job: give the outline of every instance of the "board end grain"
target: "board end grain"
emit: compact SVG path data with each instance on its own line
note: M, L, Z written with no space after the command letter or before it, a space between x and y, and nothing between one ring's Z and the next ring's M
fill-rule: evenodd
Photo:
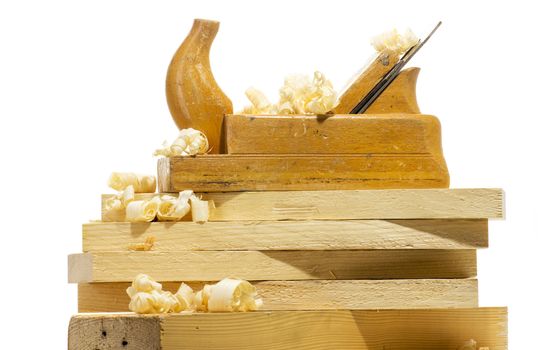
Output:
M161 350L161 320L159 316L140 316L133 314L81 314L72 317L69 324L68 337L68 350L91 350L120 349L143 350Z
M91 282L93 279L92 266L93 268L93 259L92 255L88 253L82 254L72 254L68 256L68 283L78 283Z
M166 157L159 159L157 165L158 183L158 191L162 193L171 192L170 185L170 159Z

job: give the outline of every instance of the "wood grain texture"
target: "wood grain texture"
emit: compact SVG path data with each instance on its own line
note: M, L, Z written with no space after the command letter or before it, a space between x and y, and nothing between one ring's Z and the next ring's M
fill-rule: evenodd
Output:
M177 192L182 189L191 189L197 192L262 191L311 190L399 189L404 188L447 188L449 184L449 177L447 168L443 158L432 154L358 154L318 155L292 154L262 155L222 155L201 155L194 157L176 157L159 159L158 169L159 187L160 192Z
M171 350L192 349L221 350L226 349L249 350L253 349L268 350L300 349L317 350L335 349L344 350L373 350L396 349L401 350L458 349L467 339L475 339L480 347L487 347L491 350L507 350L507 308L451 308L450 309L398 310L267 311L262 312L236 313L175 314L158 316L142 316L131 314L84 314L73 316L69 328L69 350L87 350L120 348L115 340L119 337L125 337L130 349L156 349ZM103 325L107 325L107 338L103 340ZM160 339L156 339L156 325L160 325Z
M157 316L143 316L131 314L127 315L99 314L83 314L75 316L70 320L68 334L68 350L97 350L127 349L138 350L161 350L161 319Z
M281 116L245 115L226 115L225 120L227 153L232 154L387 154L395 155L422 154L428 154L442 159L441 128L438 118L430 115L397 113L399 114L370 115L366 114L356 115L311 116L303 115Z
M217 315L190 315L185 317L175 316L164 318L162 323L163 333L169 335L162 339L163 350L170 349L214 348L223 349L309 349L313 350L340 349L364 349L373 350L396 349L400 350L431 349L456 349L467 339L475 339L480 346L489 346L490 350L505 349L507 345L506 334L506 309L500 308L486 309L451 309L429 310L341 311L265 312L245 314Z
M262 310L319 310L342 309L392 309L474 307L478 307L478 288L476 279L451 279L449 280L322 280L300 281L273 281L253 282L259 294L263 300ZM78 285L78 312L115 312L128 311L129 298L125 292L130 283L92 283ZM175 293L179 287L180 282L167 282L163 284L163 289ZM190 287L199 291L203 286L202 282L187 282Z
M395 51L387 50L377 54L372 61L367 64L357 75L356 77L351 79L350 83L340 95L338 104L331 112L335 114L346 114L350 112L368 93L381 79L384 75L390 71L399 59L399 55Z
M78 269L70 266L69 283L109 282L131 282L138 273L145 273L160 281L215 281L231 276L251 281L266 280L349 279L421 279L467 278L476 276L476 250L344 250L340 251L208 251L194 252L190 251L172 252L104 252L77 254Z
M420 69L421 68L411 67L401 71L396 78L376 100L372 104L365 112L367 114L390 113L400 112L407 113L413 113L418 114L420 111L417 101L416 92L416 85Z
M157 252L195 250L335 250L358 249L469 249L486 248L488 244L488 221L482 220L350 220L335 221L331 220L303 221L250 221L208 222L204 224L189 222L165 223L161 222L145 223L91 223L83 225L83 252L128 251L130 246L142 243L150 237L154 237L155 241L151 250Z
M211 212L210 221L277 220L342 220L365 219L496 219L504 217L504 195L502 189L424 189L420 190L368 190L346 191L294 191L203 193L203 199L215 201L216 209ZM125 211L106 212L102 210L102 221L125 221ZM146 195L136 195L137 199L150 198ZM103 202L109 197L104 195Z
M200 19L196 19L190 32L173 57L168 69L166 81L166 93L169 109L176 124L180 129L193 128L203 131L208 138L210 147L210 153L220 153L222 149L221 144L221 134L224 115L233 112L232 103L220 88L215 80L210 66L209 55L211 46L219 27L219 22Z

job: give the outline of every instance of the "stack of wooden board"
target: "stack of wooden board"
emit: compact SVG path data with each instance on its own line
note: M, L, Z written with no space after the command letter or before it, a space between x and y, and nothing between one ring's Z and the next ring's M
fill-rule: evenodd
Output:
M199 224L186 221L174 223L126 223L121 212L103 213L101 221L83 225L83 253L69 256L69 281L79 285L79 315L73 317L69 331L69 349L102 349L126 347L133 349L380 349L455 349L464 341L471 338L492 350L507 349L506 308L478 308L476 250L488 246L488 219L503 218L503 192L496 189L404 189L400 190L365 190L226 192L203 193L204 199L214 200L216 207L207 223ZM174 290L182 280L196 289L203 283L233 277L249 280L255 285L264 301L263 309L257 312L234 314L203 313L142 316L126 313L129 299L124 290L138 273L146 273L163 282L165 289ZM155 243L150 251L130 251L129 246L143 242L149 237L155 237Z

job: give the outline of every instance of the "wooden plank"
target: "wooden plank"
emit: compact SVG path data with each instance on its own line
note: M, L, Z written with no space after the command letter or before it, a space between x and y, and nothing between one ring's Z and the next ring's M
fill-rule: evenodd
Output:
M216 209L211 212L210 221L275 220L342 220L365 219L471 219L504 218L504 195L502 189L422 189L420 190L368 190L346 191L292 191L208 193L202 194L203 198L215 201ZM106 212L102 205L102 221L124 221L125 215L124 211ZM147 198L151 195L136 195L136 199ZM103 203L110 195L103 195Z
M201 155L194 157L184 157L162 158L158 160L158 179L160 192L176 192L187 188L199 192L315 190L336 190L426 188L447 188L449 184L449 176L445 161L441 156L430 154L407 154L403 155L381 154L295 155L235 155L221 154L219 155Z
M495 308L460 308L416 310L351 310L311 311L272 311L241 313L206 313L141 316L129 313L123 314L79 314L72 318L69 327L69 350L115 349L127 346L134 350L158 349L167 350L198 349L212 350L223 349L249 350L253 349L266 350L302 349L315 350L337 349L342 350L377 350L392 349L405 350L428 349L458 349L467 339L475 339L480 347L487 347L491 350L507 350L507 308Z
M215 281L231 276L252 281L263 280L351 279L411 279L424 278L428 279L465 278L476 276L476 250L343 250L339 251L208 251L194 252L190 251L172 252L103 252L79 254L70 257L71 261L76 259L79 269L70 268L69 283L110 282L131 282L138 273L146 273L160 281Z
M478 307L478 288L476 279L423 280L320 280L298 281L273 281L253 282L263 300L262 310L319 310L342 309L397 309L467 307ZM78 312L115 312L128 311L129 298L125 291L131 283L91 283L78 285ZM175 292L179 288L180 282L165 282L163 286L164 290ZM191 288L198 290L203 287L202 282L187 282Z
M232 154L366 154L389 154L393 155L428 154L442 158L441 129L438 119L432 115L410 114L398 114L372 115L365 114L357 115L337 115L331 116L299 115L288 116L278 115L274 116L244 115L226 115L225 120L227 136L227 153Z
M486 248L488 244L488 223L486 219L476 220L350 220L336 221L332 220L300 221L250 221L208 222L203 225L189 222L166 223L162 222L144 223L91 223L83 225L83 252L114 251L127 251L131 245L142 243L149 237L156 239L151 251L218 250L335 250L358 249L469 249Z

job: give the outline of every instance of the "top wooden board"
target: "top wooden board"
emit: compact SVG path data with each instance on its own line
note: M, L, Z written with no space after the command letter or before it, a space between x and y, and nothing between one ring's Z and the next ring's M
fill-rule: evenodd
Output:
M419 190L367 190L345 191L288 191L252 192L196 193L206 200L213 200L216 207L210 214L209 221L276 220L345 220L378 219L494 219L503 218L504 212L503 190L499 189L421 189ZM125 210L106 211L103 204L102 221L125 221ZM150 198L154 194L137 194L136 199ZM103 195L103 203L111 195Z

